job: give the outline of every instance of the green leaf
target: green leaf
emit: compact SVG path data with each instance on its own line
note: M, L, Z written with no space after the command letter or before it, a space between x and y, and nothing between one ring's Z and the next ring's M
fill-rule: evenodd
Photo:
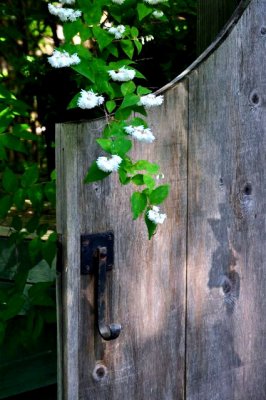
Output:
M84 18L87 24L90 25L98 24L103 14L100 2L101 1L95 2L92 4L88 4L88 1L86 1L83 7L83 10L88 10L88 11L83 13Z
M125 96L122 103L120 107L120 109L122 109L136 105L139 101L140 100L139 96L138 96L134 94L129 94Z
M7 130L7 129L9 125L12 121L14 117L12 116L11 109L12 108L8 107L4 109L0 112L0 134Z
M94 161L90 167L85 178L84 179L84 183L89 183L101 180L110 175L112 173L110 172L105 172L99 169L96 163L96 161Z
M72 69L90 80L93 84L95 81L95 74L93 68L93 63L87 61L83 61L83 59L79 64L71 66Z
M138 86L137 89L137 94L140 96L146 95L152 92L151 90L147 88L142 86Z
M119 52L117 46L114 45L116 44L109 44L107 48L107 49L111 55L112 54L114 57L118 58L119 56Z
M44 260L51 266L54 259L56 255L56 248L57 250L56 244L57 243L52 240L49 239L43 244L42 249L42 255Z
M71 109L76 108L78 107L77 103L80 96L80 93L77 94L72 98L67 107L67 109Z
M130 66L128 65L134 64L134 61L127 59L120 59L122 60L114 61L110 62L108 65L108 70L117 70L125 66Z
M160 204L165 200L169 193L170 187L169 185L161 185L152 191L149 197L150 203L154 205L156 205Z
M113 40L113 38L107 31L103 29L98 26L94 26L92 30L93 30L94 35L98 43L99 47L101 51L110 44Z
M134 45L132 41L131 40L123 39L125 40L121 40L120 43L122 49L127 56L128 56L131 60L134 54Z
M34 134L29 131L30 127L28 124L17 124L13 127L12 134L21 139L36 141L38 140L38 136Z
M114 110L116 106L116 102L114 100L110 100L106 102L106 107L109 113L110 113Z
M156 232L157 226L157 225L151 221L149 219L147 215L147 212L145 212L145 221L148 231L148 233L149 241Z
M142 3L138 3L137 8L138 16L140 21L146 17L148 15L152 13L152 9L148 7Z
M9 210L12 205L12 196L8 195L6 195L0 198L0 217L1 219L5 218Z
M111 153L114 154L118 155L123 158L128 151L132 148L132 143L130 140L123 138L118 138L114 140L111 147Z
M134 220L138 218L142 213L145 209L147 204L147 198L145 194L138 192L134 192L131 197L131 208Z
M139 33L138 29L134 26L132 26L131 29L131 34L133 38L138 36Z
M22 224L22 219L17 215L15 215L12 220L11 226L16 230L19 231L21 230L23 225Z
M14 202L14 203L18 209L19 210L23 210L24 206L24 204L26 197L26 191L21 188L20 188L15 192L13 200Z
M152 190L154 187L156 183L154 179L150 176L148 175L144 175L143 180L148 189Z
M41 252L42 248L42 242L40 238L38 236L30 241L28 248L30 258L33 264L35 264L35 265L42 260L42 256ZM28 232L33 233L36 229L39 223L39 218L36 216L35 215L32 219L32 220L35 219L35 220L32 224L32 229L29 230L28 227L28 223L26 226ZM33 225L35 224L35 229L33 229Z
M70 42L73 37L78 33L81 31L83 31L83 25L80 19L77 20L73 22L70 22L63 24L63 29L65 40L68 42Z
M133 183L139 186L143 185L144 183L144 175L142 174L138 174L134 176L131 179Z
M0 138L0 140L3 146L8 148L9 149L26 154L27 154L27 151L25 145L20 139L13 135L9 133L5 134L3 134Z
M36 184L28 188L27 192L30 200L32 204L32 207L36 210L41 211L43 206L43 192L42 185L40 184Z
M117 110L115 114L115 118L122 121L127 120L130 116L132 112L132 110L130 108L122 109L121 108Z
M8 168L6 168L3 174L2 180L2 184L5 191L10 193L14 193L17 189L18 185L17 177L13 172L13 171Z
M48 182L45 184L44 191L45 195L50 203L54 206L55 206L56 202L56 192L55 181L51 181L53 182Z
M53 182L54 181L56 180L56 170L55 169L51 172L50 177Z
M34 164L26 170L23 175L21 179L21 183L22 187L27 188L31 186L35 183L36 183L39 177L39 170L37 164Z
M55 302L52 296L51 289L52 282L40 282L36 283L29 289L28 294L32 305L39 306L53 307L55 306Z
M108 153L111 153L112 144L112 140L111 139L99 138L100 139L96 139L96 141L100 146L102 149Z
M39 216L38 215L34 215L34 216L30 218L26 224L26 228L29 233L31 233L35 232L39 224L40 220ZM33 240L30 244L30 247L33 248L35 243Z
M121 85L121 91L124 96L125 96L134 92L136 88L136 86L133 81L128 81L130 82L126 82Z
M139 160L132 166L133 170L137 170L137 171L141 170L145 170L150 173L153 174L154 174L158 173L159 169L159 167L157 164L148 162L149 161L143 160Z
M5 307L1 312L0 310L0 319L4 321L6 321L18 315L22 308L24 304L25 300L23 295L16 293L18 294L14 294L8 301Z
M127 172L121 167L118 169L119 179L121 184L125 185L129 183L131 179L127 176Z
M137 39L136 40L135 38L134 43L137 49L138 53L139 55L141 51L143 46L141 42Z
M141 118L137 117L133 118L131 121L130 119L129 125L136 126L138 126L143 125L146 129L148 126L148 125L146 121Z

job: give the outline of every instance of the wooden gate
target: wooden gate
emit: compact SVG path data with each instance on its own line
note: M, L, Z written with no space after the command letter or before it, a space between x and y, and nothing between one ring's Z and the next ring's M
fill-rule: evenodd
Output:
M103 182L84 186L83 180L87 167L99 154L94 141L106 123L101 119L85 123L64 124L57 127L58 211L58 232L62 235L63 269L57 284L62 287L58 298L60 305L60 399L72 400L266 400L266 321L264 314L266 303L266 229L265 225L266 195L265 183L266 149L265 127L266 123L266 0L252 0L243 11L243 1L224 32L188 71L161 90L165 97L164 105L149 114L150 124L157 137L156 143L150 146L136 145L131 157L140 159L147 158L160 164L167 181L171 183L171 194L164 208L169 218L149 243L143 221L131 222L129 201L130 188L121 188L115 174ZM107 287L108 322L121 322L123 329L119 337L112 341L103 341L95 328L95 284L93 275L82 275L80 267L81 235L108 231L114 232L114 266L107 276Z

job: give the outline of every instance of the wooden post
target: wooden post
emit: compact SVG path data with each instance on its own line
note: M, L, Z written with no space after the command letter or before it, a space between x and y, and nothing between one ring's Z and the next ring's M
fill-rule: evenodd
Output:
M239 2L239 0L198 0L198 6L197 33L197 54L200 55L212 42L229 19L231 17Z
M265 0L252 0L244 13L227 38L189 77L189 109L190 121L189 138L188 235L187 372L187 399L192 400L212 399L223 400L235 399L254 400L266 399L266 363L266 321L264 317L266 302L266 227L265 223L266 201L266 143L265 82L266 60L265 46L266 34L265 24L266 4Z

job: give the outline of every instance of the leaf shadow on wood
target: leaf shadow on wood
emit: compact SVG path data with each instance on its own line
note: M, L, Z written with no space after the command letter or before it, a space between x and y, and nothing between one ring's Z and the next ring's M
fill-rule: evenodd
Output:
M240 290L240 278L238 272L235 271L235 267L237 263L237 259L235 255L236 252L231 243L229 238L230 224L230 209L224 204L219 204L219 208L221 219L207 219L210 225L214 234L215 238L219 243L219 245L212 255L212 263L209 275L208 287L211 289L216 288L221 288L224 296L224 303L228 314L232 314L239 296Z

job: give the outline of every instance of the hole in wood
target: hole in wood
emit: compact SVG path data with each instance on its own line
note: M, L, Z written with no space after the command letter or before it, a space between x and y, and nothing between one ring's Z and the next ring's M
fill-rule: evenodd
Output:
M252 193L252 188L251 184L247 183L244 187L243 192L245 195L251 195Z
M260 101L260 99L259 95L255 92L251 95L251 102L256 105L258 105Z
M260 31L262 35L265 35L266 33L266 27L264 26L260 28L262 29Z
M106 378L107 374L107 367L103 364L99 363L98 365L97 363L93 371L92 375L94 380L98 382L99 381L101 381Z

